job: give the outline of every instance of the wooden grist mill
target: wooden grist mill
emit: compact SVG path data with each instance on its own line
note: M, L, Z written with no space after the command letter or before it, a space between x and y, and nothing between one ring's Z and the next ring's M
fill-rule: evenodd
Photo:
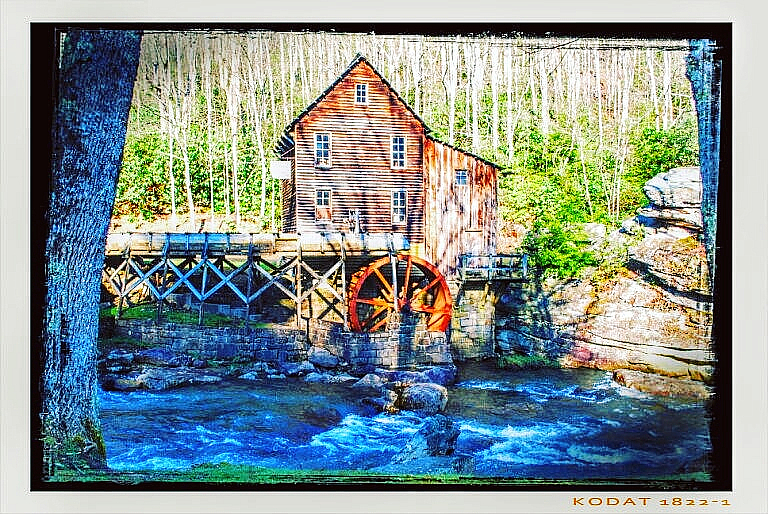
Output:
M175 295L186 292L202 316L208 306L227 301L241 305L248 320L253 307L266 309L275 296L289 301L297 324L304 318L335 320L353 331L370 332L384 328L393 313L411 313L424 319L429 331L445 331L449 325L455 292L471 281L507 281L523 279L520 256L496 256L497 165L435 139L419 117L365 58L358 55L336 81L290 123L274 149L280 160L272 164L273 177L281 179L282 233L272 234L109 234L103 282L121 304L133 301L138 291L161 306Z

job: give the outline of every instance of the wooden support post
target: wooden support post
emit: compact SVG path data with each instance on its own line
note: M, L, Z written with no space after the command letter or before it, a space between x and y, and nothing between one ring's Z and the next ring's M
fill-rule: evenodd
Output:
M168 263L168 254L170 246L170 238L167 238L163 248L163 253L162 257L163 263L163 273L160 288L160 294L158 297L158 303L156 316L156 320L159 321L162 315L164 299L166 295L167 285Z
M302 310L302 290L301 277L302 259L301 234L297 235L296 245L297 259L294 272L296 304L296 314L297 318L296 322L297 328L301 328Z
M205 239L203 249L201 253L201 258L203 262L203 273L200 292L201 296L199 307L199 314L198 325L202 327L203 321L204 306L205 292L207 283L208 267L208 233L205 233ZM187 236L187 241L189 238Z
M341 245L340 249L341 259L341 273L342 295L342 307L343 327L345 331L349 331L348 320L348 302L346 276L346 247L345 234L341 233Z
M123 253L125 268L124 274L120 284L120 289L119 293L118 306L116 316L117 320L121 318L124 299L126 292L128 280L128 275L130 268L128 263L130 259L130 241Z
M395 313L399 312L399 305L398 296L399 292L397 280L397 256L394 250L394 238L393 234L389 234L387 244L392 270L392 281L393 303L393 308Z
M246 314L245 325L248 329L250 325L251 305L251 299L253 276L253 233L250 234L247 258L247 282L246 307Z

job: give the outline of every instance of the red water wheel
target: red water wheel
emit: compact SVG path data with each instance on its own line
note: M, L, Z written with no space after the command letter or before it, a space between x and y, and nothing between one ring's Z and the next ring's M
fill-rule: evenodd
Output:
M445 331L449 326L452 304L451 296L446 280L435 266L420 258L407 254L398 254L395 260L396 268L394 275L392 265L393 258L387 257L380 258L358 271L352 276L349 287L349 323L352 330L363 332L373 332L384 327L392 311L397 307L398 312L409 313L421 313L427 316L427 328L431 331Z

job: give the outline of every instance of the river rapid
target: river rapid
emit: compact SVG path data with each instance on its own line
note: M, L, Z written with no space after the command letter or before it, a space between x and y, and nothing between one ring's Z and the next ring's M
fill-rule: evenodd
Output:
M650 396L615 384L608 372L584 369L498 370L492 364L472 363L460 367L456 383L448 388L449 401L445 413L460 430L455 453L474 457L475 475L486 477L644 479L702 470L710 444L706 407L703 402ZM358 393L344 385L312 384L296 379L256 381L233 381L212 385L191 386L167 391L101 392L101 418L110 468L117 470L178 470L205 463L227 463L292 469L337 470L372 470L388 464L420 427L424 420L414 413L382 414L361 403Z

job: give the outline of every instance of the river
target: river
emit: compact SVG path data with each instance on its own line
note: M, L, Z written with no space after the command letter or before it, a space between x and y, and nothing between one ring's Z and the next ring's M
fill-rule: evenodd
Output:
M566 478L655 478L688 471L700 471L710 446L706 408L703 402L650 396L615 384L607 372L587 369L501 370L487 364L473 363L459 367L458 381L448 388L449 400L445 413L461 429L455 452L474 456L475 475L487 477ZM387 464L421 425L422 419L412 413L385 414L361 404L358 394L343 385L309 384L297 379L237 381L157 392L142 391L130 392L101 391L101 423L108 453L108 465L115 470L177 470L204 463L228 463L291 469L366 470Z

